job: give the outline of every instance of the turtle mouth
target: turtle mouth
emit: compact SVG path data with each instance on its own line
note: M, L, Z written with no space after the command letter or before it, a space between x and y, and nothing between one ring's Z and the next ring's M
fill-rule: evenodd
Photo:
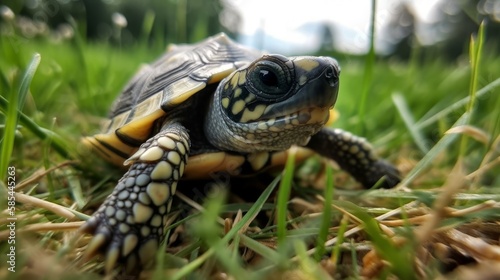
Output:
M251 123L246 124L245 134L237 135L233 135L237 140L246 145L250 145L261 148L258 150L279 150L288 149L291 145L295 144L303 146L309 141L310 137L319 131L329 119L330 113L329 108L321 107L309 107L282 116L259 120Z
M275 117L266 119L262 119L254 123L254 127L256 131L265 131L278 132L286 130L307 130L307 127L311 127L311 128L319 126L320 127L324 125L328 120L330 115L330 109L322 107L311 107L303 109L279 117ZM315 131L316 129L312 129Z

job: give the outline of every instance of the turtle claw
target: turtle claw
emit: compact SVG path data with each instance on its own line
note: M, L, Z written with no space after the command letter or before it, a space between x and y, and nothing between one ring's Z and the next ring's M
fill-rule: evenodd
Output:
M89 244L88 245L86 251L85 250L84 260L89 260L99 252L106 242L106 238L104 234L101 233L93 237Z
M114 247L112 247L112 248L108 250L106 254L105 265L105 272L106 274L110 274L115 266L117 265L120 254L120 250L118 248Z
M134 230L130 230L130 233L124 234L120 229L120 223L113 225L98 211L94 216L83 225L79 230L83 233L95 234L87 246L83 259L86 262L95 256L100 253L104 253L104 269L106 274L111 274L114 268L121 266L125 269L127 274L136 272L139 267L136 261L137 259L134 252L137 249L138 241L137 235L133 234Z

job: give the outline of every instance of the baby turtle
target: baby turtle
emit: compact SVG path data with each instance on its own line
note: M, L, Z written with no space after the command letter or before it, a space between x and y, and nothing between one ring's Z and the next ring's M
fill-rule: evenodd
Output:
M87 257L100 251L105 253L105 268L108 273L120 262L128 271L139 271L150 263L164 238L164 226L180 178L204 178L215 172L226 171L230 174L254 174L271 166L284 164L288 149L293 145L299 146L301 158L314 153L335 161L365 187L369 188L381 180L382 187L392 187L400 181L398 171L391 165L377 158L368 143L362 139L342 130L325 127L338 95L340 68L337 61L329 57L298 56L290 57L273 54L264 54L235 43L222 33L195 45L172 46L166 54L155 62L142 68L133 78L116 101L101 134L85 138L84 142L108 160L119 165L128 165L129 169L118 182L113 192L80 230L94 235L87 249Z

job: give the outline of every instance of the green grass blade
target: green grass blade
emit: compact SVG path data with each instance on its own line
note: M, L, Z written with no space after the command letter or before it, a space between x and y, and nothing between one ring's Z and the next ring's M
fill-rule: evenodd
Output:
M65 175L68 180L68 186L77 205L78 205L78 209L83 209L83 207L88 203L87 199L85 199L82 189L82 187L81 183L79 179L73 172L68 170L64 170Z
M69 147L65 143L63 139L57 134L50 130L42 127L33 121L27 116L21 112L17 111L18 119L20 125L27 129L42 140L50 139L49 143L52 148L63 157L69 158L71 153ZM7 115L10 107L10 102L6 99L0 96L0 111Z
M326 185L324 193L324 204L323 211L320 228L316 244L316 249L314 257L316 261L320 261L326 251L325 247L325 243L328 237L329 229L331 225L332 211L332 206L331 206L333 198L334 190L333 174L331 166L327 164L326 169Z
M377 0L371 0L371 5L370 32L369 31L370 41L369 50L367 55L365 59L365 64L363 78L363 85L358 114L360 122L358 122L357 133L362 136L365 129L363 120L364 120L366 113L366 105L371 87L373 78L373 72L375 61L375 49L374 45L375 39L375 26L376 4Z
M151 36L153 26L155 19L156 16L154 11L152 10L147 10L144 16L142 27L142 31L140 40L138 41L144 44L146 46L148 41Z
M469 124L470 120L473 111L476 98L476 92L478 81L478 76L481 57L484 40L484 25L485 27L484 20L480 25L477 37L471 36L469 52L471 71L469 96L470 96L466 111L468 112L469 117L466 121L465 125ZM466 154L468 135L462 135L461 139L460 154L463 158Z
M164 252L166 252L170 231L167 231L165 239L165 241L161 244L160 249L156 254L156 264L157 264L153 272L152 278L150 279L163 279L164 275L161 274L163 274L164 266L166 255Z
M377 252L382 258L390 263L389 270L401 279L416 279L416 274L414 273L413 262L413 256L411 252L411 248L408 246L397 245L382 232L379 226L378 221L371 216L362 208L348 201L335 201L335 203L338 207L342 207L362 221L364 231L369 235L371 241Z
M417 175L424 171L424 169L428 167L438 155L440 153L455 140L459 136L456 134L446 134L439 140L429 152L425 154L425 155L408 174L402 181L401 184L403 186L407 186L415 179ZM465 112L453 126L454 127L459 126L464 124L468 118L468 114Z
M478 81L479 68L480 64L481 56L483 50L484 40L484 33L485 25L484 20L480 25L477 37L477 41L472 36L470 43L470 56L471 70L472 68L471 75L470 89L469 93L471 97L468 104L468 110L470 114L474 106L476 98L476 93Z
M252 207L242 218L239 222L231 228L231 230L218 242L222 244L227 244L241 229L244 226L252 220L259 212L271 194L274 190L281 178L281 176L277 176L273 181L264 191L261 196L257 199L255 203ZM174 275L170 279L181 279L187 276L197 268L203 264L207 259L214 255L215 251L214 247L212 247L199 257L182 268Z
M265 259L267 259L273 263L279 263L283 261L281 255L274 250L251 238L245 235L241 234L240 233L240 237L243 244L250 249L261 256Z
M391 97L408 130L409 131L417 146L421 151L424 154L428 152L429 148L421 131L415 124L415 122L410 110L404 98L401 94L393 94Z
M207 247L214 249L214 255L219 265L231 275L240 275L242 280L247 278L242 276L241 275L245 275L242 267L243 261L239 255L234 255L233 251L227 246L227 242L221 242L221 238L219 237L220 227L216 222L218 219L222 210L226 195L221 195L217 194L216 196L212 196L205 204L204 210L196 225L192 225L197 237L198 236L203 240ZM236 235L231 245L237 248L239 247L236 239L239 239L239 235Z
M78 30L78 24L73 18L69 18L69 22L75 31L75 35L72 41L73 47L77 54L78 63L80 68L78 69L83 77L83 86L85 89L86 96L91 94L90 79L89 74L88 67L85 56L86 43L85 40ZM84 96L84 94L81 95Z
M490 132L491 130L491 135L499 135L500 133L500 110L496 110L493 112L491 112L492 116L492 120L496 120L491 124ZM495 140L492 136L490 139L490 143L488 145L488 149L492 149L492 145L493 145ZM493 108L500 108L500 98L497 98L496 106Z
M18 108L17 106L18 111L21 111L24 104L25 99L28 94L31 83L32 80L40 63L41 58L40 54L36 53L37 54L34 54L22 78L21 84L18 93Z
M187 0L178 0L177 3L176 21L177 25L175 37L177 42L186 42L187 40Z
M339 229L337 233L337 242L335 242L335 244L331 257L332 263L337 264L338 264L340 260L340 256L341 246L344 241L344 236L347 229L349 222L349 216L344 214L340 224Z
M416 123L417 128L421 129L435 123L440 120L444 118L451 113L466 106L470 101L471 97L469 94L468 96L454 103L440 111L432 116L424 120L422 120ZM500 87L500 78L497 78L492 82L480 89L475 95L476 99L484 98L489 93L493 93L495 88Z
M277 209L277 235L278 247L283 249L286 242L287 222L288 204L291 190L292 182L294 172L295 158L295 154L292 150L288 155L287 161L285 166L284 171L283 177L280 183L278 194Z
M14 144L15 133L19 116L18 113L21 107L22 108L34 75L42 57L38 54L35 54L28 65L21 79L20 86L15 94L11 89L9 97L9 102L10 106L7 106L4 132L4 136L2 140L1 147L0 170L0 180L3 182L7 175L7 169L10 162L10 158L13 150Z
M0 68L0 94L2 94L10 92L10 85L6 76Z

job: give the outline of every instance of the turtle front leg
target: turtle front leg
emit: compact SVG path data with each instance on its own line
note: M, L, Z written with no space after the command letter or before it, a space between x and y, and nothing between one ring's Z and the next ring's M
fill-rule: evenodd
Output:
M372 187L382 178L381 188L392 188L400 182L400 175L398 170L392 165L376 156L370 144L364 139L347 132L340 129L332 129L324 128L316 134L312 136L307 146L309 148L321 155L332 159L338 163L340 167L349 173L366 188Z
M165 236L163 232L167 215L170 210L172 198L176 190L177 183L183 173L187 160L190 146L188 133L184 127L178 124L171 124L165 126L158 134L141 145L138 151L127 160L125 164L133 163L128 171L120 180L112 193L80 230L94 235L88 246L86 253L86 258L90 258L99 252L105 253L105 268L107 274L118 264L124 265L126 273L138 273L153 260L159 246Z

